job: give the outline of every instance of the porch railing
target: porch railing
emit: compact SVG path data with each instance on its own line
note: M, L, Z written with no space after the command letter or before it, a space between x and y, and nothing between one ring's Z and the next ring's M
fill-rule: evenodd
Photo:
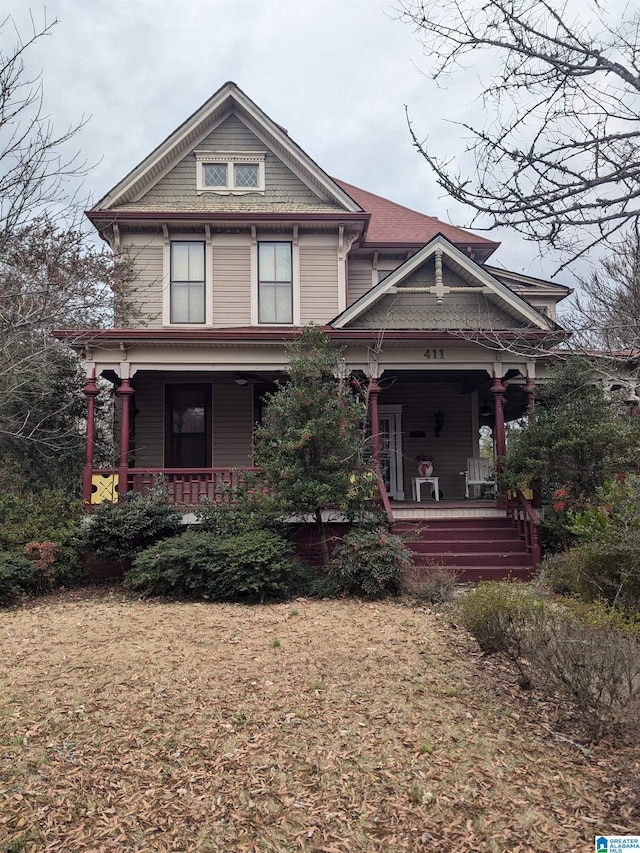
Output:
M247 474L255 472L257 468L239 468L218 467L209 469L175 468L170 469L156 468L127 468L127 482L124 491L117 481L120 469L93 469L94 479L101 478L103 483L117 483L117 487L113 489L113 499L117 499L117 494L127 491L146 494L154 487L161 483L167 492L169 502L181 507L198 505L205 499L213 503L222 503L233 499L233 491L245 482Z
M524 543L527 550L531 555L533 568L537 568L540 564L541 556L539 534L540 520L536 511L519 488L514 491L506 491L506 510Z

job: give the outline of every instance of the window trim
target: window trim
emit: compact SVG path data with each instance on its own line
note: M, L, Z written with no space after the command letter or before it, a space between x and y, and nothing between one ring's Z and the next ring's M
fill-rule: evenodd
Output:
M258 239L255 235L252 236L251 255L251 326L288 328L300 326L300 270L299 247L296 232L292 235L279 235L261 234ZM292 277L292 322L288 323L260 322L259 317L259 243L278 243L276 242L288 243L291 247Z
M196 188L198 194L211 193L222 195L245 195L251 193L265 194L265 152L224 152L199 150L195 152L196 164ZM258 166L258 176L257 187L236 187L235 182L235 163ZM227 168L227 186L208 186L205 182L205 166L213 163L225 164Z
M210 232L207 228L204 235L200 232L170 235L167 227L162 227L165 232L163 250L163 277L164 281L163 294L163 326L167 327L188 329L209 327L213 326L213 297L211 284L212 278L212 244ZM172 284L171 273L171 244L179 242L204 243L204 284L205 318L203 322L171 322L171 288Z

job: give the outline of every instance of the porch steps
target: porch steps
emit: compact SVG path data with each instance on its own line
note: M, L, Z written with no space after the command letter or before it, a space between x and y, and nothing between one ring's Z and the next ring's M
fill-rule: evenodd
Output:
M459 572L461 581L495 580L508 578L529 579L533 573L532 557L504 512L489 516L405 519L396 521L393 526L393 532L403 537L413 556L414 565L427 571L434 566L446 566Z

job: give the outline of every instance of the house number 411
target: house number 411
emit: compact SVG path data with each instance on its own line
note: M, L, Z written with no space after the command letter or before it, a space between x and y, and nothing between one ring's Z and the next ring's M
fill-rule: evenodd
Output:
M429 359L443 360L445 358L445 354L443 349L427 349L424 353L424 358Z

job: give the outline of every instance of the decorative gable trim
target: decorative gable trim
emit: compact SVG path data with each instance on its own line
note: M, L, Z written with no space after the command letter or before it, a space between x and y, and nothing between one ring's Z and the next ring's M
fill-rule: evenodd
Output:
M362 208L340 187L271 119L233 82L227 82L211 98L97 203L94 210L104 210L130 201L141 195L176 163L198 144L211 130L233 110L241 120L261 131L260 136L285 163L297 172L314 191L325 196L348 212L362 212Z
M521 317L534 327L547 331L551 331L557 328L554 322L545 317L528 303L467 256L441 235L437 235L418 252L334 319L330 324L332 328L343 329L360 317L386 294L397 292L396 288L431 257L434 256L436 273L433 289L437 301L442 301L450 289L444 285L442 277L442 260L445 255L477 282L477 286L483 289L486 293L495 297L511 312Z

